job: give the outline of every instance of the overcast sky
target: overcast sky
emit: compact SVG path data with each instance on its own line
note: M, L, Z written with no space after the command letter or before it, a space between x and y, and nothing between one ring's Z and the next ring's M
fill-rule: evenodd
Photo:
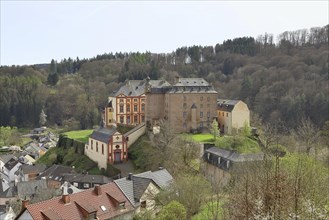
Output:
M1 42L0 65L18 65L42 63L49 63L51 59L59 60L70 57L89 58L100 54L112 52L143 52L148 51L158 53L169 53L180 47L197 45L206 46L221 43L225 40L237 37L250 36L255 37L266 32L276 36L284 31L315 27L321 27L328 24L328 1L239 1L122 1L14 1L7 1L1 0Z

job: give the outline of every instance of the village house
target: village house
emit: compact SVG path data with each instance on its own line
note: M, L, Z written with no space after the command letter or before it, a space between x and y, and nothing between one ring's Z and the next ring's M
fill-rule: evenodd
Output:
M132 174L130 173L127 177L119 179L114 181L126 196L131 203L135 209L135 213L143 212L147 210L151 211L156 212L155 207L155 196L159 193L161 189L166 189L164 188L169 187L173 180L173 178L169 172L165 169L161 169L153 172L149 171L137 174Z
M16 176L15 180L16 182L27 181L35 180L37 176L41 173L47 168L46 165L42 164L36 164L32 165L24 164L23 165L19 167L15 174Z
M240 129L246 126L249 127L250 125L250 112L248 107L247 104L240 100L230 100L218 99L217 102L217 113L218 125L220 129L221 133L228 134L236 134L239 130Z
M71 173L69 174L63 174L63 181L67 182L71 184L75 187L79 189L87 189L92 188L98 185L103 185L111 182L112 180L107 177L102 175L84 174Z
M48 184L48 187L57 189L60 188L60 187L64 181L63 180L63 175L67 173L76 173L76 171L71 167L59 165L54 164L39 175L36 179L40 180L41 179L46 179Z
M9 183L13 181L15 181L15 173L19 168L22 164L20 163L16 157L13 157L4 164L1 169L0 172L1 177Z
M237 151L223 149L213 146L208 146L209 148L204 150L202 168L202 170L206 178L210 180L213 183L223 185L227 184L231 177L232 172L237 175L244 173L246 170L254 165L258 166L257 165L258 162L262 161L264 157L264 153L250 153L246 154L235 152Z
M21 220L28 220L32 219L37 220L62 219L114 219L127 220L133 218L134 209L132 205L116 184L112 182L110 183L76 193L72 194L65 194L59 197L33 204L28 204L28 200L23 200L22 205L22 212L14 219Z

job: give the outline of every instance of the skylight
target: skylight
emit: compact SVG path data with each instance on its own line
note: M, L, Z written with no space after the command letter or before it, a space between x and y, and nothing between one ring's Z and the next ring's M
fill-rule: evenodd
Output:
M103 212L105 212L107 210L105 206L102 205L100 206Z

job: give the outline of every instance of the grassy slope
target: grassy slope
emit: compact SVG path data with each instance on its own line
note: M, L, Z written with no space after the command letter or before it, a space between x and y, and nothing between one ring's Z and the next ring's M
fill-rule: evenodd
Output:
M47 151L47 153L37 160L37 163L41 163L50 166L55 163L60 161L60 164L67 166L74 166L76 170L76 171L80 172L83 171L87 171L91 174L99 174L101 173L99 169L97 168L97 164L84 155L78 154L75 153L73 148L67 149L55 147Z

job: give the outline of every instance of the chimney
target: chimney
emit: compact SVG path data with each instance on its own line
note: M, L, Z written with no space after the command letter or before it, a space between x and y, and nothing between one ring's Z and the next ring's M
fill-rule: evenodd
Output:
M68 194L63 194L62 196L62 200L64 204L66 204L70 203L70 198Z
M132 180L132 175L134 174L130 173L129 173L127 177L127 180Z
M29 204L29 200L26 199L26 196L25 199L22 200L22 210L24 210Z
M94 191L97 196L100 196L102 192L101 193L101 189L100 185L96 185L94 188Z

